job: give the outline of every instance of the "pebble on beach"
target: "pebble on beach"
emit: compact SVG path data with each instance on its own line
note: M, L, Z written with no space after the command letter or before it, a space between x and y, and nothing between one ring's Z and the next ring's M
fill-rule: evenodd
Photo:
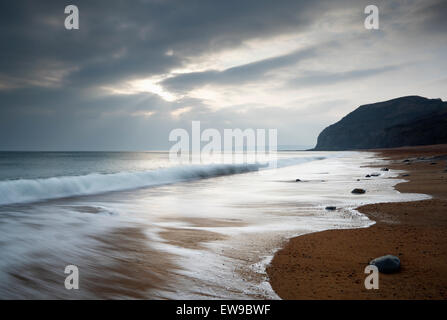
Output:
M386 256L379 257L372 260L371 260L369 264L372 265L376 266L381 273L394 273L400 270L400 260L397 256L391 255L384 255Z
M362 194L366 193L366 190L358 188L356 188L352 190L351 193L356 194Z
M328 206L324 209L331 211L337 210L336 209L336 207L334 206Z

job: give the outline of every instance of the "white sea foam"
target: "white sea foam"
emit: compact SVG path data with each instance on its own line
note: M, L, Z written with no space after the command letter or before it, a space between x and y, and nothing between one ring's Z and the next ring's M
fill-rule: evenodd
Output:
M18 180L4 180L0 185L1 201L34 201L50 196L102 193L95 196L73 198L15 206L0 206L0 297L12 299L34 298L45 299L103 299L94 288L98 285L113 285L113 291L106 298L132 298L139 290L117 279L135 277L135 283L147 280L145 275L135 271L141 266L163 282L161 287L138 292L148 298L163 299L216 299L278 298L268 283L265 268L276 250L281 247L287 238L321 230L366 227L373 222L353 209L368 203L421 200L430 196L400 193L392 187L403 180L388 178L398 176L400 172L392 170L372 179L363 178L374 170L365 166L372 162L382 165L371 153L343 152L278 152L277 170L269 170L261 164L244 164L181 166L173 166L165 156L156 153L144 154L70 155L70 160L57 160L47 166L52 170L35 170L29 178ZM60 280L66 264L73 264L80 267L83 286L75 292L66 290ZM32 155L20 168L33 168L36 156ZM95 172L104 169L104 174L79 174L70 176L70 172ZM367 192L361 195L350 194L353 188L364 188ZM51 172L66 172L58 177L42 179L38 177L51 177ZM335 211L324 210L329 205L338 207ZM132 268L123 268L122 262L131 264ZM106 191L133 190L110 194ZM164 264L165 257L173 267ZM234 175L212 179L213 176ZM293 183L297 178L301 179L301 183ZM37 286L28 286L30 280ZM139 188L160 185L153 188ZM185 180L189 183L176 183Z
M143 171L128 172L123 172L108 174L101 174L95 173L79 176L65 176L40 179L24 179L0 181L0 205L17 203L34 202L49 199L54 199L75 196L91 195L108 192L127 190L174 183L191 180L195 180L233 174L252 172L269 167L269 163L241 163L237 164L217 164L195 165L181 165L173 167ZM276 167L282 167L289 166L310 161L325 159L323 157L301 157L297 158L292 158L280 159L276 161Z

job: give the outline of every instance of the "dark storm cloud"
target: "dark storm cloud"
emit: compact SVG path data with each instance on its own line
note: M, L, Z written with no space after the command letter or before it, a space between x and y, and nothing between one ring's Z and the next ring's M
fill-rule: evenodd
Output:
M240 45L246 39L267 37L285 32L305 29L312 21L312 11L324 6L326 2L314 3L294 0L277 2L260 0L236 1L179 0L175 1L131 1L118 0L96 1L77 0L69 2L78 6L80 13L80 30L68 31L64 29L64 10L66 3L59 1L18 1L0 1L0 148L5 149L32 149L62 147L69 145L81 149L96 141L101 148L129 148L148 144L132 135L138 130L157 136L163 135L155 130L158 125L151 124L151 129L138 127L145 118L131 117L132 113L139 111L157 110L153 117L167 117L170 111L192 104L203 112L207 109L201 102L186 98L174 103L168 103L151 94L98 97L95 89L102 86L140 77L146 77L167 72L171 69L181 67L190 57ZM128 129L127 134L122 134L123 127ZM126 136L128 141L124 146L122 141ZM172 49L173 55L165 54ZM85 138L90 131L90 139Z
M201 72L197 72L182 74L169 78L161 83L171 90L178 91L190 90L196 87L208 84L216 84L220 85L231 84L241 84L255 79L257 80L268 72L280 68L293 65L301 60L314 56L316 52L316 48L310 48L301 50L284 55L266 59L220 71L212 70Z
M261 38L292 31L296 32L305 29L328 10L345 6L349 8L351 1L308 1L232 0L220 1L194 0L160 1L128 1L122 0L92 1L80 0L72 2L80 8L81 28L77 31L68 31L63 28L65 3L58 1L18 1L1 1L0 8L1 78L28 80L37 80L52 70L56 73L63 74L64 85L69 85L82 87L114 82L123 79L162 73L182 65L186 58L205 52L214 52L226 47L233 47L250 38ZM418 10L425 17L423 21L432 30L445 30L446 23L444 17L446 10L445 1L432 1ZM225 78L233 73L237 76L242 69L234 69L219 77ZM175 54L171 56L164 54L169 50L173 50ZM249 73L258 66L247 66ZM208 71L212 77L214 71Z
M331 85L346 81L356 80L370 77L387 72L399 69L402 66L387 66L376 68L355 70L347 72L304 72L304 75L301 76L290 81L288 84L293 87L298 87L298 88L310 86Z
M63 12L65 4L60 1L22 1L4 1L0 4L1 26L0 41L3 47L0 69L3 76L26 78L35 78L42 67L63 70L75 69L67 79L66 85L84 86L144 75L157 74L181 65L183 59L209 50L214 51L239 44L248 38L263 37L298 28L303 28L310 23L311 17L306 15L315 5L296 0L275 2L271 1L181 1L74 1L80 11L80 31L66 31L63 26L65 16ZM164 54L169 50L173 50L176 54L171 56Z
M423 18L422 26L426 31L431 32L442 34L444 37L447 30L447 21L446 17L447 13L447 1L432 1L434 2L429 2L415 13L418 16Z
M166 146L166 139L170 128L188 125L188 121L198 119L218 127L230 119L238 126L253 125L254 118L249 111L242 116L237 109L212 113L204 101L186 96L173 102L168 102L151 93L110 94L100 91L100 87L124 83L128 80L165 74L188 63L193 58L238 47L251 39L265 39L289 33L299 36L313 27L318 31L319 23L338 24L343 22L330 21L326 13L348 11L346 26L357 20L362 25L363 9L367 1L235 0L216 1L208 0L116 0L30 1L0 1L0 149L136 149ZM221 71L213 70L172 76L162 83L169 89L182 92L207 84L239 86L247 82L268 80L269 72L285 69L301 61L315 59L334 44L319 39L317 31L312 47L263 60L252 57L254 62ZM446 30L445 1L430 1L418 6L416 11L406 10L405 21L413 21L412 30L418 30L425 40L431 39L432 35ZM384 68L366 68L347 72L296 75L295 86L304 86L345 81L370 77L392 70ZM253 111L264 115L266 120L260 126L273 124L268 119L294 128L293 117L299 118L299 110L278 112L275 106L266 106L263 112ZM68 31L64 29L64 7L68 4L78 5L80 12L80 30ZM191 106L191 112L182 119L171 118L170 111ZM389 12L383 12L384 16L394 17L406 4L393 1ZM314 132L324 124L313 118L302 127L318 123ZM405 26L399 29L405 32Z
M143 148L159 147L161 142L156 139L161 134L167 135L163 115L148 127L143 113L154 112L174 110L172 106L157 96L149 94L141 94L114 96L80 97L76 89L57 90L51 89L23 88L3 94L0 122L0 143L2 149L13 150L93 150L97 149L106 150L135 150Z

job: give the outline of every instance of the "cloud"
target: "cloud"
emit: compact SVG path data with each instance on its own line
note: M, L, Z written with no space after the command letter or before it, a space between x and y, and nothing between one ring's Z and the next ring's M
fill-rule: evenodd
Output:
M393 71L398 69L402 66L386 66L382 67L367 69L362 69L343 72L325 72L319 71L303 72L303 75L294 79L289 82L289 85L295 87L302 87L328 85L334 85L343 82L357 80L367 78L384 73Z
M163 81L162 85L166 86L169 90L178 91L187 91L205 85L239 85L250 81L257 80L261 77L265 76L267 72L280 68L289 67L304 59L311 57L315 54L316 50L312 48L299 50L283 55L254 62L220 71L214 70L209 70L201 72L195 72L182 74L171 77Z
M444 1L414 2L380 1L381 28L379 32L364 30L363 25L365 1L233 0L221 1L199 0L140 0L76 1L80 14L80 30L68 31L64 28L64 3L58 0L42 1L0 1L0 149L126 149L167 148L169 129L189 125L191 120L201 120L209 126L278 127L281 144L312 144L321 128L360 104L410 94L442 96L447 66L445 60L447 46L444 40L446 6ZM315 90L316 86L330 85L332 90ZM319 110L313 116L309 110Z
M182 1L136 1L129 5L128 1L118 0L96 2L79 0L77 4L80 11L80 30L69 32L63 28L64 15L61 1L47 1L43 2L27 1L1 2L0 6L2 30L9 30L0 33L0 41L8 44L8 50L3 55L0 65L1 74L16 78L35 78L37 72L44 63L46 71L54 68L74 71L66 75L67 85L83 87L88 85L114 82L118 80L162 73L181 66L187 58L208 51L215 51L236 46L249 38L266 37L281 33L287 30L305 28L310 18L305 14L309 7L317 7L301 1L285 1L275 4L270 1L202 1L190 0L187 5ZM177 54L166 55L169 50Z

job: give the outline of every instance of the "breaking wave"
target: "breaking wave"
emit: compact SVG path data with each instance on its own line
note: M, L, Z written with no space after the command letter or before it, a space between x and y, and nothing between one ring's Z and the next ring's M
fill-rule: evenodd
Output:
M145 171L133 172L123 172L107 174L93 173L87 175L77 176L65 176L40 179L24 179L0 181L0 205L29 202L34 202L44 200L87 195L126 190L162 185L191 180L195 180L227 175L257 171L269 167L269 163L259 163L249 164L246 163L242 164L219 164L197 165L186 165ZM297 158L279 159L276 163L277 167L283 167L311 161L325 159L322 157Z

